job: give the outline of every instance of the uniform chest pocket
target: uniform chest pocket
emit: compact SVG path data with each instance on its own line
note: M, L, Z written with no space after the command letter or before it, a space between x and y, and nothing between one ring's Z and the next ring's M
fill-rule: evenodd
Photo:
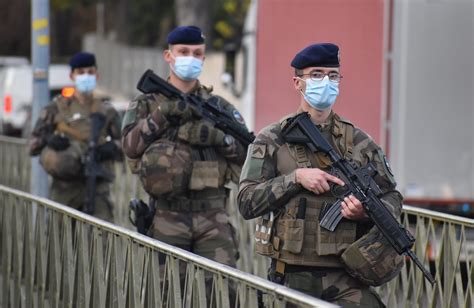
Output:
M297 254L301 253L303 249L304 240L305 236L305 217L304 219L306 208L306 198L297 198L292 200L289 204L287 211L281 218L277 220L277 228L276 228L278 237L282 240L282 244L281 249L292 253ZM300 205L305 207L299 211ZM303 203L300 201L304 201Z
M342 220L333 232L327 230L323 228L318 225L317 229L316 240L316 251L319 256L334 255L340 255L355 241L356 233L356 223L351 221L346 220Z
M193 161L193 166L192 173L189 186L189 189L194 190L202 190L206 188L219 188L219 166L217 161Z
M279 219L277 223L279 232L279 237L283 240L281 249L292 253L297 254L301 253L303 247L304 233L304 219Z

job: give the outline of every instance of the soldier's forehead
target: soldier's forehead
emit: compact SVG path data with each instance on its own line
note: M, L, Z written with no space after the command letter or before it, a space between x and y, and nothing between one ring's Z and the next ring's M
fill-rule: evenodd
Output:
M327 67L316 66L312 67L307 67L303 69L304 72L319 71L330 72L334 71L339 72L340 70L340 68L338 67Z
M171 49L174 50L184 50L184 49L193 51L196 50L205 50L205 44L194 45L180 44L174 44L176 45L171 45Z

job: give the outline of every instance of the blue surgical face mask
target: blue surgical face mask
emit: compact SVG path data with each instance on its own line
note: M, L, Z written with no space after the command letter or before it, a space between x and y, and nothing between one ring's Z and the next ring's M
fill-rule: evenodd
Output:
M172 56L175 58L175 64L171 67L174 73L181 79L185 81L189 81L197 79L201 73L203 64L203 61L192 56L180 56L176 57Z
M75 84L76 90L82 93L88 93L93 91L96 87L96 75L90 74L85 73L85 74L76 75L75 80Z
M310 78L304 80L306 84L306 89L304 93L302 93L306 102L312 107L318 110L325 110L333 106L339 93L339 89L338 87L339 83L335 82L331 82L327 75L322 80L318 81Z

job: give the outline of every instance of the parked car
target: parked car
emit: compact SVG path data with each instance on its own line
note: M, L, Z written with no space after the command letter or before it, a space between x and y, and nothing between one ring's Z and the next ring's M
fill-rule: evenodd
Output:
M8 135L21 135L25 128L29 126L28 122L30 118L31 108L33 97L33 84L32 69L30 65L22 65L18 66L7 66L0 70L0 102L1 106L0 113L0 133ZM64 64L51 64L49 70L49 82L50 96L53 97L59 93L65 87L74 86L69 77L70 67Z

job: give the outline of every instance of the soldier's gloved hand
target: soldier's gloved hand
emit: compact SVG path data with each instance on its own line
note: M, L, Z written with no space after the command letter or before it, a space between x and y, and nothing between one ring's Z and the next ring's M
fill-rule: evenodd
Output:
M188 121L193 117L194 113L193 108L187 103L183 101L164 101L160 106L160 110L163 115L173 124L182 124Z
M97 160L100 161L110 160L114 159L120 154L120 150L117 145L114 141L109 141L103 144L102 144L97 147L97 156L98 154Z
M210 122L203 120L198 121L191 121L181 125L178 131L178 138L191 144L191 145L204 146L222 146L226 145L225 143L227 135L221 130L214 127Z
M56 134L52 135L47 141L47 146L56 151L63 151L67 149L70 145L69 138Z

